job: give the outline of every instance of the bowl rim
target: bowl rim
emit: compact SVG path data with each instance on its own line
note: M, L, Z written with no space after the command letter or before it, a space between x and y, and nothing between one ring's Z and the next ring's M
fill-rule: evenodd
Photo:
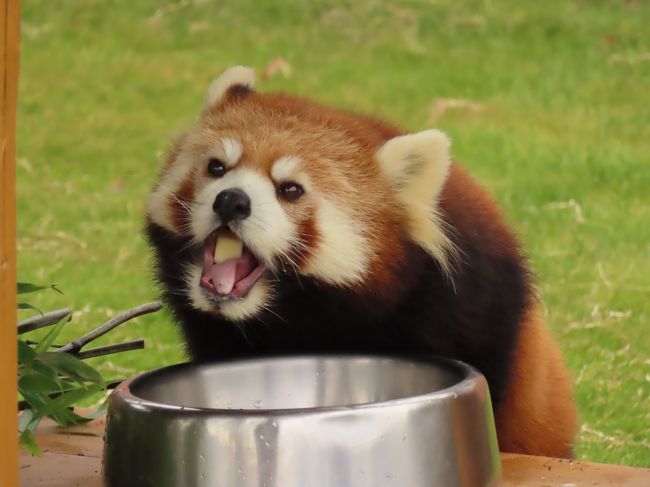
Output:
M402 406L458 398L470 394L483 383L489 397L489 387L485 378L476 368L459 360L431 354L376 354L354 353L316 353L314 354L273 354L250 357L230 357L212 361L179 363L139 373L125 380L116 387L109 397L109 409L118 398L126 403L132 408L151 412L170 413L190 415L203 415L236 417L240 416L253 417L283 416L346 412L370 409ZM462 379L448 387L421 394L374 402L354 404L311 407L266 409L260 408L235 409L182 406L158 402L135 395L131 387L149 377L166 372L180 369L211 366L230 363L264 361L279 359L322 359L324 358L337 358L386 360L397 360L426 363L432 365L441 365L457 369L461 372Z

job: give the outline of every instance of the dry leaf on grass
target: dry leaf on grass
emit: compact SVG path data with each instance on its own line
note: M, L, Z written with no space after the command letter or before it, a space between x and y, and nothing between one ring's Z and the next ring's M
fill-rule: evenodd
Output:
M614 54L608 57L608 64L625 64L632 65L646 62L650 62L650 52L639 52L641 53L621 54Z
M430 120L433 124L437 122L450 110L465 110L474 113L481 112L485 107L481 104L465 99L443 98L438 98L432 104L430 110Z
M271 78L279 73L285 78L291 77L293 70L292 66L283 58L279 57L274 59L264 68L260 74L260 79L265 80Z
M206 21L197 21L192 23L191 23L188 28L188 32L191 33L197 33L207 31L213 26L208 22Z
M595 304L592 309L589 320L571 323L566 327L566 331L569 332L577 330L581 330L597 328L609 327L623 322L632 316L632 310L610 310L602 311L599 304Z
M582 224L586 221L581 208L580 204L573 199L568 200L570 201L560 202L555 202L547 204L547 208L554 210L561 209L573 209L574 211L576 221L578 224Z

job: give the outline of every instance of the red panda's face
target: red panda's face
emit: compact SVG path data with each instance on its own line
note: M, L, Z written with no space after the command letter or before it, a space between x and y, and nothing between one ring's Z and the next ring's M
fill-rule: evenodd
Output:
M404 252L404 239L413 240L443 259L448 243L435 216L434 202L447 170L447 156L435 171L427 170L429 156L420 154L424 146L439 155L431 141L446 147L444 136L436 134L394 137L395 130L368 120L322 107L307 101L283 95L263 95L251 91L252 73L244 68L231 68L212 84L206 109L198 121L175 145L150 199L148 213L150 221L177 236L187 238L195 248L194 259L185 263L185 290L192 307L220 314L231 320L244 320L273 305L279 279L311 278L328 285L355 290L388 288ZM431 173L438 179L424 185L413 176Z

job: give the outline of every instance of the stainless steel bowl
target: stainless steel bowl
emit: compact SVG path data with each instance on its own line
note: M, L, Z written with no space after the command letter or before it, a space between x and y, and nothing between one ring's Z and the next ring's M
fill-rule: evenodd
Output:
M104 475L107 486L177 487L481 487L497 485L499 474L498 449L489 392L484 377L468 365L456 361L428 358L357 356L304 356L265 358L222 362L206 365L184 364L149 372L126 381L115 390L110 399L104 456Z

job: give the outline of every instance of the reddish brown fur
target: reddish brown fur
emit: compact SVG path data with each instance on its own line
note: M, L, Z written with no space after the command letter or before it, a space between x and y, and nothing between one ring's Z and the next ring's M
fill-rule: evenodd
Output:
M572 457L572 445L577 425L577 413L573 400L573 389L571 380L559 351L542 319L538 307L534 306L529 311L521 326L520 335L513 359L510 379L503 402L496 416L497 429L500 448L503 451L567 458Z
M519 251L519 244L504 221L499 208L496 203L487 193L467 172L464 168L456 164L452 164L449 176L443 189L440 205L456 228L479 235L485 250L494 255L511 254Z
M293 250L291 254L294 261L300 269L303 267L309 259L314 249L317 247L320 237L313 215L303 220L299 226L299 235L301 246Z
M235 135L241 142L244 150L239 165L254 167L269 175L273 161L282 156L295 155L307 161L307 172L311 180L318 181L319 189L330 194L361 222L374 251L369 278L364 285L373 286L369 291L388 294L395 271L404 258L402 213L395 195L379 174L374 154L388 139L401 134L400 130L377 120L322 106L307 100L282 94L260 94L235 90L220 103L204 112L203 125L223 136ZM577 418L569 376L562 359L547 329L543 324L531 286L529 302L513 354L510 379L496 417L500 445L503 450L566 457L570 456ZM458 230L480 237L485 252L495 256L519 254L519 244L504 221L496 204L460 165L452 164L440 201L442 215ZM301 230L305 244L311 249L318 245L319 239L311 209L302 209ZM195 185L188 178L175 196L185 202L191 200ZM175 224L179 227L185 223L183 206L171 201ZM382 220L381 234L371 222ZM206 148L198 143L193 149L202 154ZM301 211L289 207L286 211Z
M496 416L500 448L504 451L561 457L571 457L571 448L577 426L577 414L574 403L571 379L559 351L542 319L535 296L530 296L530 304L520 328L520 333L513 354L511 373L504 397ZM442 195L441 206L453 221L456 228L470 229L480 235L486 250L494 255L510 254L518 251L519 245L504 221L497 205L481 186L476 183L462 167L454 164Z
M233 135L242 143L243 151L238 166L253 167L269 176L274 162L282 156L295 155L308 162L305 167L310 179L318 182L319 190L330 195L352 213L355 220L364 222L363 228L375 251L370 263L370 278L363 284L368 292L389 292L395 265L404 259L402 213L392 190L383 179L374 160L375 151L388 139L401 134L400 130L381 121L323 106L305 99L278 93L262 94L250 92L244 96L241 90L232 90L218 105L205 110L203 125L225 136ZM307 222L310 217L308 212L295 219L310 227L304 230L308 236L317 237L315 226ZM384 227L388 226L393 231L380 233L371 222L382 218ZM309 237L305 243L311 246L318 244L319 239ZM193 149L200 154L207 148L197 144ZM286 205L287 212L297 212L296 205Z
M194 182L193 177L189 176L183 181L179 189L169 201L170 211L172 221L176 228L183 229L188 228L190 215L187 208L191 203L194 197Z

